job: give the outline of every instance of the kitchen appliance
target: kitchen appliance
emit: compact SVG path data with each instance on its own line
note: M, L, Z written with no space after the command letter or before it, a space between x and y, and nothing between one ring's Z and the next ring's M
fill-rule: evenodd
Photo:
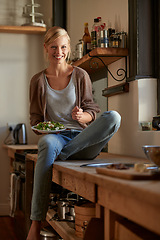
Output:
M35 7L36 8L40 7L40 4L35 3L34 0L31 0L31 3L30 4L26 4L24 8L23 9L23 17L29 18L28 19L27 23L23 24L23 26L31 26L46 27L46 25L43 20L42 18L43 14L35 11Z
M27 144L27 136L26 127L25 123L21 123L17 124L13 132L13 136L14 138L15 144Z
M14 227L17 234L20 238L18 238L22 240L26 239L27 233L29 230L31 222L30 217L30 210L31 206L30 205L32 196L33 186L34 166L34 162L32 161L27 161L26 158L26 154L30 153L33 154L37 154L38 150L36 149L28 149L20 152L16 152L14 160L12 164L13 170L11 174L11 182L14 184L11 184L10 195L10 216L14 217Z

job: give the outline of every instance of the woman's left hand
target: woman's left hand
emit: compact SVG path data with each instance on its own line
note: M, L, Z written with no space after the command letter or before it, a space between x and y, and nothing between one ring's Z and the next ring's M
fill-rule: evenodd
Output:
M75 120L79 122L80 123L84 123L82 124L90 122L92 119L91 115L87 112L83 112L83 109L82 109L77 106L76 105L72 111L72 116L73 120Z

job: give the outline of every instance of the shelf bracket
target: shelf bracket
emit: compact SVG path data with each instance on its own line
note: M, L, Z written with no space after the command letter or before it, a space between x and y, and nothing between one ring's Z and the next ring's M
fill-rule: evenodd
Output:
M103 64L104 66L107 70L108 73L109 71L109 73L114 80L119 82L125 80L123 79L127 78L127 56L123 56L125 57L125 69L121 68L120 67L117 71L117 76L122 78L119 78L121 79L116 78L111 72L108 68L104 61L101 59L104 57L114 57L112 56L105 55L101 56L91 56L89 52L88 54L91 59L89 61L89 65L91 69L100 67L98 66L98 62L94 61L95 58L96 60L96 58L100 60ZM116 57L118 57L117 55ZM121 55L120 57L122 57Z

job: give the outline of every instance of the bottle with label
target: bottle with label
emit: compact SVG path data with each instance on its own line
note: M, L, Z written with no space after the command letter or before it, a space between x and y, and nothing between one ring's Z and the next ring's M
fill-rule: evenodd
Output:
M98 41L100 33L100 28L101 30L99 23L99 19L95 18L94 21L94 23L92 27L91 36L91 48L92 50L96 48L97 46L98 48Z
M108 31L106 27L106 24L104 23L103 22L102 27L100 33L99 47L105 47L105 48L109 47L109 42Z
M88 23L84 23L84 34L82 39L83 41L83 55L84 55L90 52L91 50L91 37L89 33L88 27Z
M104 23L102 23L102 18L101 17L97 17L97 18L99 21L99 27L100 27L97 38L97 47L102 47L101 44L101 39L102 41L101 36L102 35L101 32L104 28Z
M116 46L115 37L115 29L110 29L109 36L109 47L115 47Z

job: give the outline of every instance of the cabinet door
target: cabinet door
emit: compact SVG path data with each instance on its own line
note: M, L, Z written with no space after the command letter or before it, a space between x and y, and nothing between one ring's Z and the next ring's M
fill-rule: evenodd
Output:
M117 240L147 240L152 239L156 240L160 239L160 236L158 236L155 234L136 224L126 219L122 219L115 222L115 234L114 239Z

